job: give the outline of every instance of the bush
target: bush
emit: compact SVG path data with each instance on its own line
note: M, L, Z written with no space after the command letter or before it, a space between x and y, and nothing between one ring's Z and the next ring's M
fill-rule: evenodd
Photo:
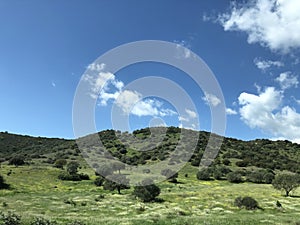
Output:
M5 183L5 181L2 175L0 175L0 189L5 189L9 188L9 185Z
M80 173L79 176L81 180L90 180L89 175L87 174Z
M103 177L97 177L94 182L95 185L99 187L103 185L105 180Z
M60 169L64 169L64 167L67 163L67 160L65 159L57 159L54 164L55 167Z
M234 202L234 205L240 208L244 208L248 210L254 210L258 208L259 208L258 203L256 200L251 197L247 197L249 196L245 197L237 197Z
M55 225L58 224L54 221L51 221L44 218L37 217L29 224L32 225Z
M271 173L263 170L259 170L261 171L255 171L251 173L247 176L247 180L254 183L264 183L268 184L272 183L272 181L274 178L275 177L274 174Z
M243 182L242 176L241 176L240 172L236 171L235 172L231 172L227 174L227 180L232 183L239 183Z
M62 180L71 181L81 181L80 175L78 174L70 175L69 173L63 172L59 174L58 179Z
M21 217L13 213L10 212L6 215L2 213L0 214L0 218L1 224L6 225L21 225Z
M147 180L146 182L146 180L142 182L141 186L135 186L134 188L133 195L139 198L144 202L150 202L155 200L156 198L160 193L160 188L154 184L148 184L152 182ZM143 184L147 184L148 185L143 186Z
M22 156L18 155L14 157L9 160L9 165L13 165L18 166L23 165L25 164L25 160L24 156Z
M210 180L210 170L207 168L203 169L200 169L202 170L198 171L197 175L197 179L200 180Z

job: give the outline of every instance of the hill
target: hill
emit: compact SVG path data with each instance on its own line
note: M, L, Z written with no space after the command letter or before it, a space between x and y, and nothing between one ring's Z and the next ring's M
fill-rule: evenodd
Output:
M123 162L132 165L145 164L168 158L175 150L180 141L181 133L185 133L189 137L188 141L197 143L189 161L195 166L199 166L200 161L206 148L210 133L202 131L199 132L173 127L167 128L150 128L156 130L151 130L148 128L137 130L132 133L109 130L102 131L96 134L86 136L79 141L84 146L83 157L87 157L88 152L104 152L104 146L106 151ZM224 137L219 153L213 163L213 165L235 165L239 167L255 167L274 170L287 170L293 172L300 172L300 145L289 141L273 141L265 139L260 139L249 141L245 141ZM2 161L8 160L16 155L23 155L28 161L35 158L45 159L42 161L52 163L59 158L81 158L81 155L76 144L75 140L69 140L54 138L33 137L0 132L0 157ZM93 139L96 135L103 143L103 147L98 146ZM186 146L178 146L183 151L179 154L185 153ZM180 154L170 159L176 162L176 158L180 158Z

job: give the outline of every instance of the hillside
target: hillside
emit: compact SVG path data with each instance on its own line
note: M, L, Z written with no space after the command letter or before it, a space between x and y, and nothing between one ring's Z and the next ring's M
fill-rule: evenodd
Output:
M191 164L195 166L199 166L200 160L203 155L210 133L202 131L198 132L172 127L167 128L156 128L155 132L156 136L151 133L149 128L137 130L132 133L109 130L102 131L97 134L86 136L79 142L84 143L85 149L83 153L83 157L89 157L85 155L92 150L103 151L93 140L94 135L98 134L106 150L113 156L120 159L123 162L132 165L145 164L154 161L166 159L175 149L179 142L181 132L186 132L192 138L198 138L197 144L194 152L190 160ZM249 167L253 166L266 169L277 170L288 170L292 172L300 172L300 145L287 141L273 141L264 139L260 139L249 141L244 141L231 138L224 138L220 151L213 164L237 165L240 167ZM53 138L33 137L0 132L0 158L8 160L16 155L22 155L28 160L35 158L44 159L43 162L47 161L52 162L56 159L61 158L67 159L81 156L75 141ZM184 153L186 146L180 146ZM190 141L195 143L195 140Z
M121 224L125 225L146 224L178 225L185 224L197 225L202 224L226 224L234 225L247 224L251 225L266 224L299 224L299 215L300 211L299 198L300 194L299 189L294 189L289 197L284 197L284 191L275 189L270 183L274 178L274 174L280 174L280 170L286 170L299 172L299 160L300 146L287 141L253 140L248 142L225 137L220 152L209 169L209 177L199 179L199 164L210 134L206 132L198 132L170 127L168 128L154 128L155 134L151 134L149 129L136 130L132 133L107 130L81 138L79 142L83 148L83 154L77 149L75 140L69 140L23 136L6 133L0 133L0 148L1 162L0 175L9 187L0 188L0 222L20 216L22 223L13 223L19 225L47 224L52 225L92 225L105 224L112 225ZM101 154L107 162L111 159L111 155L130 165L150 165L171 158L168 162L176 165L183 157L190 144L180 142L181 135L186 136L186 140L192 142L195 137L197 141L196 149L188 163L179 171L175 179L169 179L156 183L160 190L159 197L150 202L145 202L133 195L135 187L127 187L119 193L115 188L105 187L110 182L100 177L87 163L83 158L94 159L94 154ZM71 163L75 161L79 163L78 174L85 175L87 179L77 180L68 180L59 178L68 171L68 165L58 168L55 162L62 159ZM250 211L235 205L236 199L247 196L254 198L258 203L260 207ZM8 161L17 156L23 157L27 163L21 166L9 165ZM129 177L131 172L124 168L113 173L114 176ZM231 182L227 175L237 173L241 176L242 180L237 182ZM108 153L104 153L104 147L98 146L93 137L100 137ZM272 179L265 181L265 175ZM95 184L99 178L102 184ZM149 176L147 170L143 177ZM175 152L178 145L179 151Z

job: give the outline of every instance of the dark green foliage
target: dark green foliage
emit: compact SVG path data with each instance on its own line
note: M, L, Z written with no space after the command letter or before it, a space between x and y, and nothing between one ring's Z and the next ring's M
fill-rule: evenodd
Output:
M236 162L236 165L239 167L247 167L249 165L249 161L245 160L240 161Z
M76 175L78 171L78 167L80 166L78 162L74 161L72 161L68 163L67 166L67 172L71 175Z
M229 159L225 158L222 162L223 162L223 164L227 166L231 164L229 163L231 163Z
M151 182L145 181L146 182L142 182L141 186L135 186L134 188L133 195L137 197L143 201L144 202L150 202L155 200L156 198L160 193L160 188L154 184L150 184L148 183L152 183ZM142 185L144 184L148 184L149 185Z
M99 187L103 185L105 180L103 177L97 177L94 182L95 185Z
M0 189L8 189L9 187L9 185L5 183L5 181L2 175L0 175Z
M0 213L0 224L7 225L21 225L21 217L11 212L10 212L7 214Z
M9 160L9 165L11 165L20 166L25 164L25 157L20 155L17 155L15 156Z
M58 223L55 221L51 221L44 218L38 217L37 217L29 224L32 225L55 225Z
M72 175L66 172L61 172L58 177L58 179L62 180L71 181L81 181L80 175L78 174L74 174Z
M236 172L231 172L227 174L227 180L232 183L239 183L243 182L243 180L240 172L238 171L234 171Z
M128 189L129 187L129 181L126 177L125 175L119 174L115 174L107 176L103 185L104 190L108 190L112 191L117 190L119 194L121 194L121 190L124 189Z
M254 199L252 197L248 197L248 196L246 197L237 197L234 202L234 205L240 208L244 208L248 210L254 210L259 208L258 202Z
M299 187L300 185L300 181L299 174L282 173L277 175L276 175L274 180L273 180L272 184L274 188L280 190L284 190L285 192L285 196L289 196L290 192Z
M106 164L101 164L97 169L96 171L96 175L99 175L105 177L109 175L112 175L113 173L113 167L112 169L111 165Z
M200 180L210 180L211 175L210 170L209 168L205 168L201 169L200 171L198 171L197 175L197 179Z
M252 172L251 173L247 175L247 180L254 183L264 183L268 184L272 183L272 182L274 178L275 177L273 173L263 170L260 170Z
M84 225L86 224L80 221L73 221L73 222L66 224L69 225Z
M64 169L64 167L67 163L67 160L65 159L57 159L54 164L55 167L57 168Z

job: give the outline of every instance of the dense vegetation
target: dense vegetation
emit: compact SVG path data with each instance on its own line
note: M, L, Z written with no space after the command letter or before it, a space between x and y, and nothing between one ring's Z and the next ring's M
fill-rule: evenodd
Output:
M244 141L225 137L219 153L210 166L199 168L200 161L204 153L210 133L183 130L173 127L167 128L155 128L156 137L149 128L137 130L132 133L108 130L84 137L80 140L84 150L81 154L74 140L69 140L24 136L0 132L0 224L28 224L97 224L101 223L118 224L122 221L127 224L198 224L201 217L204 224L240 224L275 224L274 213L280 224L297 224L300 204L296 197L300 195L298 188L300 184L300 145L285 141L256 140ZM129 187L128 171L121 162L132 165L151 165L169 158L168 165L172 166L187 158L187 144L180 143L181 135L186 135L188 142L196 142L196 147L185 167L178 171L171 168L162 168L159 174L167 180L158 184L151 184ZM107 163L94 162L91 169L84 159L92 160L99 153ZM108 153L94 141L93 137L100 137ZM255 210L255 218L251 217L242 210ZM143 169L144 177L151 176L151 169ZM114 157L120 161L110 161ZM120 219L113 219L117 214Z

